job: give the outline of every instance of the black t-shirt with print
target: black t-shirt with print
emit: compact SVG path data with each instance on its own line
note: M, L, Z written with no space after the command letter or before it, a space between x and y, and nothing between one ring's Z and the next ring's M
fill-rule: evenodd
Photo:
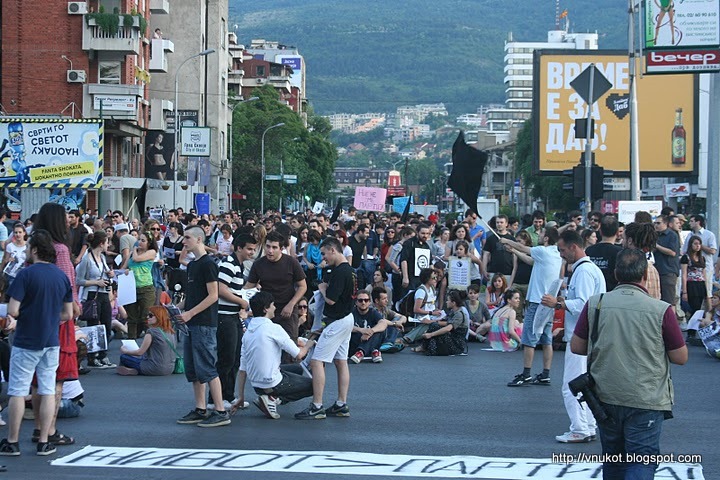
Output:
M328 284L325 297L335 302L333 305L326 303L323 311L324 316L327 318L326 323L343 318L351 313L353 305L353 299L356 293L356 282L354 270L346 261L339 265L326 271L325 275L325 279Z

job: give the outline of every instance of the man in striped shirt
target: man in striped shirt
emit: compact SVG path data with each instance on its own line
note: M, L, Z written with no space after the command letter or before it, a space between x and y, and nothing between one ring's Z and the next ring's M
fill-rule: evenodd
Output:
M223 401L231 404L235 398L235 384L240 362L240 351L243 332L243 325L239 311L248 309L248 303L240 295L250 270L243 266L244 262L253 259L257 242L251 235L244 234L236 237L233 241L234 253L226 257L219 265L219 302L217 340L217 359L216 368L221 382Z

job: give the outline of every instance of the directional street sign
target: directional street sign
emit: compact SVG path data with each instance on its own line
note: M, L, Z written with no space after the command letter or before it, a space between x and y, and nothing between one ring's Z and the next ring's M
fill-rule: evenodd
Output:
M281 180L281 176L279 175L266 175L265 178L266 181L277 180Z
M592 105L612 87L612 83L592 64L591 64L573 80L570 83L571 87L582 97L585 102ZM593 80L593 88L591 101L589 101L590 91L590 85L591 77Z

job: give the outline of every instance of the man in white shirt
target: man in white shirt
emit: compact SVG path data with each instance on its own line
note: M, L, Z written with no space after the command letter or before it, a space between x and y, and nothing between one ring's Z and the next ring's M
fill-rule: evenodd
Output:
M275 317L275 307L272 294L261 290L251 298L249 303L254 315L242 340L242 351L237 381L239 393L237 399L232 408L233 412L244 406L244 391L245 383L247 378L259 396L253 403L269 418L278 419L277 407L281 404L296 401L313 395L312 379L302 375L302 368L300 364L280 365L283 350L297 360L301 360L315 344L315 340L308 340L301 349L280 325L274 323L269 319Z
M571 269L566 298L546 294L542 298L542 304L546 306L565 310L564 340L569 343L573 335L579 316L590 297L607 292L605 278L601 270L590 259L585 253L581 236L576 231L565 231L560 236L558 243L558 248L560 255ZM574 379L587 371L587 357L575 354L568 348L565 353L565 358L562 391L565 407L571 422L570 431L555 437L558 442L565 443L586 443L596 439L596 422L587 405L581 405L569 389L568 382Z
M519 256L530 257L529 261L533 266L528 287L527 298L528 306L525 316L522 336L523 352L523 373L515 376L507 385L513 387L531 384L550 386L550 378L549 374L553 357L552 340L552 321L547 322L540 336L534 332L534 325L535 315L544 295L550 292L552 283L559 278L562 264L562 260L556 244L559 237L557 229L549 227L542 230L541 246L532 247L501 237L501 242ZM530 372L533 363L535 348L538 344L542 345L543 353L543 372L533 378Z
M689 223L691 230L691 234L686 237L682 249L682 254L686 253L692 236L698 236L702 241L702 254L705 260L706 267L704 271L706 279L707 298L712 297L712 278L714 270L714 257L717 252L717 242L714 233L704 228L706 224L703 216L698 214L694 214L689 217Z

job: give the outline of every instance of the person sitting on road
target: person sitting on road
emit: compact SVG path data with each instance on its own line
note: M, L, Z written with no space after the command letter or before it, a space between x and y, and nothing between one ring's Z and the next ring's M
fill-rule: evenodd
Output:
M436 270L431 268L427 268L420 271L420 278L421 285L414 293L413 315L420 320L420 324L414 328L403 337L403 343L408 344L416 342L428 331L429 325L444 317L444 312L436 307L436 292L435 288L438 281L438 274Z
M490 284L487 288L486 293L485 302L490 312L492 314L502 301L503 294L507 290L508 286L504 274L496 273L492 278Z
M495 311L492 316L490 328L487 332L487 338L493 350L507 352L517 350L521 344L521 335L523 326L516 321L516 311L519 307L521 300L520 292L514 289L507 289L503 296L504 304Z
M469 323L469 319L463 308L465 299L464 292L457 290L453 290L448 293L447 303L450 313L446 320L442 320L429 325L427 332L422 335L423 342L421 347L416 348L415 351L419 351L431 356L440 356L459 355L466 354L467 348L466 337Z
M304 376L301 365L297 363L280 365L283 350L299 362L317 342L308 339L302 347L298 346L280 325L273 323L271 319L275 317L275 308L273 294L261 290L248 301L254 316L242 340L240 364L237 380L238 397L231 409L231 414L244 406L244 389L247 378L258 396L252 403L270 419L281 418L276 409L279 405L299 400L313 395L312 379Z
M390 322L382 319L382 315L370 305L371 300L368 291L360 290L357 294L352 312L354 319L354 324L350 340L349 352L354 352L350 359L354 363L359 364L367 355L372 358L373 363L382 363L382 356L379 350L385 338L385 332Z
M148 329L139 348L133 350L123 345L120 349L121 354L120 363L116 372L120 375L133 375L162 376L172 374L175 366L176 352L176 347L175 333L172 327L169 314L164 306L151 306L147 317Z
M468 285L467 295L468 297L464 305L469 315L470 320L469 329L469 340L475 340L481 343L485 341L485 335L490 328L490 323L491 315L487 306L483 302L479 300L480 296L480 286L475 284Z
M386 331L384 340L380 348L380 352L396 353L404 349L405 345L399 340L408 318L392 310L389 306L388 291L383 287L377 287L372 290L371 295L374 309L380 313L383 319L389 322Z

